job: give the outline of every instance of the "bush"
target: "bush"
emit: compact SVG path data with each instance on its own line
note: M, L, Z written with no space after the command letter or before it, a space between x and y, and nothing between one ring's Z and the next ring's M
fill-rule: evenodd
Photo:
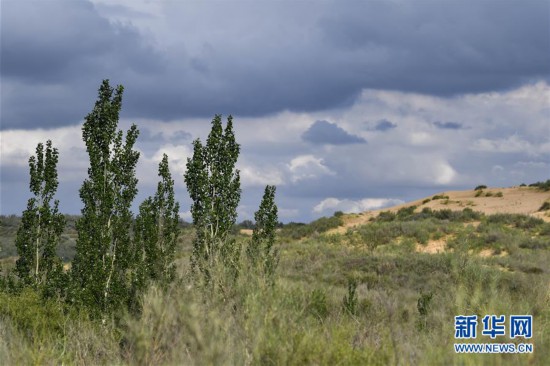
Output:
M396 218L396 214L392 212L388 211L381 211L376 219L376 221L385 222L390 222L395 220Z
M538 182L530 184L529 187L535 187L544 191L550 191L550 179L546 180L548 181L542 182Z
M422 293L417 301L417 309L420 317L418 323L418 327L421 331L427 328L427 318L431 305L431 301L433 297L433 292L428 293Z
M397 218L400 219L404 219L408 218L413 215L415 210L418 207L414 205L412 206L400 208L397 213Z
M347 313L351 315L357 315L358 305L358 298L356 290L357 288L357 282L354 280L350 280L348 283L348 293L344 296L343 301L343 310Z
M310 314L320 319L325 319L329 312L328 309L326 294L322 289L314 289L311 293L308 305L308 310Z
M538 211L543 211L550 210L550 203L549 201L545 201L547 202L544 202L541 206Z
M49 337L58 337L63 334L64 314L62 303L52 300L43 300L38 292L30 288L26 288L19 294L0 293L0 317L5 317L10 319L13 325L25 335L32 342L40 342Z
M479 185L473 190L477 191L485 189L487 189L487 186L485 185Z
M293 239L299 239L316 234L320 234L343 225L343 221L342 216L334 216L330 217L323 217L314 221L309 224L291 222L283 226L280 234L283 237L289 237Z

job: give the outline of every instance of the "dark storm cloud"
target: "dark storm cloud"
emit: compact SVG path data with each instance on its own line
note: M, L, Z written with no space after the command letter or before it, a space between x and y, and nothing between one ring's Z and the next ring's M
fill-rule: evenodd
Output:
M349 133L336 124L321 120L322 121L317 121L313 124L302 135L302 140L315 144L325 144L340 145L362 143L366 143L366 140L358 136Z
M49 127L73 124L83 119L93 106L97 89L102 79L112 77L125 81L144 75L154 76L162 67L162 59L147 43L135 29L127 25L113 24L99 15L92 4L86 1L6 1L2 6L1 41L2 108L1 129L37 127Z
M436 127L440 129L446 129L457 130L466 128L463 125L463 124L456 122L450 122L452 121L446 122L436 121L432 124Z
M454 2L424 1L420 2L392 1L297 3L294 7L282 2L214 2L166 2L159 22L168 30L166 34L151 34L125 23L110 22L101 15L122 14L137 20L145 16L138 11L114 5L95 6L87 1L5 1L2 5L2 102L1 129L73 124L83 118L93 105L96 91L102 79L107 78L126 87L123 117L169 120L194 116L206 117L218 113L232 113L241 116L259 116L286 110L305 112L324 110L351 104L362 89L389 89L447 96L465 93L506 89L538 79L549 79L550 63L549 1L468 1ZM161 47L158 43L165 37L173 37Z
M384 132L397 127L397 124L393 123L390 121L386 119L381 119L383 120L378 121L374 127L373 128L369 128L367 129Z

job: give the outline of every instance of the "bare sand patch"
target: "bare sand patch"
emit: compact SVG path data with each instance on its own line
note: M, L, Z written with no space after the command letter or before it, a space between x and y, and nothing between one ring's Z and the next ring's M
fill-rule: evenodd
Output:
M251 229L240 229L240 234L251 236L252 236L253 232L253 230Z
M480 257L481 257L485 258L494 256L503 257L509 254L505 251L502 251L499 253L497 255L493 249L484 249L479 252L476 254ZM473 253L474 252L470 253L473 254Z
M436 240L430 240L426 245L418 244L416 246L416 252L423 253L434 254L441 253L445 252L446 248L446 242L448 242L444 239L440 239Z

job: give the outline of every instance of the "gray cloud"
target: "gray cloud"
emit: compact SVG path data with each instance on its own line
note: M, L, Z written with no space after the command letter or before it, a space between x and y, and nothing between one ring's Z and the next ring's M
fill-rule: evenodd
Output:
M436 121L432 124L436 127L440 129L447 129L456 130L462 129L466 128L461 123L448 121L449 122L447 122Z
M406 1L386 2L328 2L320 4L303 3L291 7L282 2L256 3L166 2L158 5L163 11L148 18L138 10L115 5L93 4L87 1L53 1L7 1L3 3L1 29L2 129L57 126L78 123L93 106L96 89L104 77L126 86L124 116L130 118L153 118L167 121L187 117L204 117L219 113L241 116L262 116L284 110L308 112L350 106L363 89L389 89L445 96L511 88L536 79L549 79L550 65L549 2L533 1L520 4L514 1L485 2L473 1L451 2L425 1L413 5ZM132 23L111 21L110 16L134 19ZM149 22L145 28L138 25L144 17Z
M87 158L77 125L92 108L101 79L110 78L112 83L125 85L121 122L123 130L136 121L142 132L136 145L142 153L138 169L140 192L136 204L156 189L156 168L164 151L169 155L182 211L188 211L190 203L182 176L194 137L206 138L213 113L234 114L237 137L242 147L239 163L244 171L242 204L251 214L257 207L265 184L277 183L278 205L296 213L296 219L306 221L315 217L311 210L329 197L356 202L369 198L415 199L445 190L470 188L479 183L502 186L548 179L550 159L548 88L550 65L549 2L477 1L446 2L432 1L345 2L297 2L290 7L286 2L127 2L121 7L117 1L9 1L2 1L0 128L2 147L0 170L0 213L21 213L28 197L28 159L37 142L51 137L60 148L60 185L58 194L63 212L77 213L81 207L77 191L86 174ZM349 131L379 131L368 143ZM348 131L328 121L345 121ZM475 129L455 121L473 121ZM463 128L448 140L449 130Z
M381 119L381 120L377 122L375 126L371 128L368 128L371 130L384 132L397 127L397 124L394 123L386 119Z
M320 120L311 125L309 129L302 134L302 140L315 144L321 144L342 145L349 144L366 143L365 139L359 136L353 135L349 133L337 125L337 124L322 120Z

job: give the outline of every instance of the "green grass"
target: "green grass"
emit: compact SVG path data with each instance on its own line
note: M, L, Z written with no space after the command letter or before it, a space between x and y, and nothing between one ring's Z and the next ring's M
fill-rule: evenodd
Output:
M189 258L193 229L185 229L180 242L178 264L180 279L166 293L152 287L143 299L143 309L140 316L124 315L121 320L102 325L92 321L84 314L53 300L43 301L32 289L16 294L0 293L0 364L113 364L196 365L213 364L292 365L316 364L373 365L403 364L408 365L476 365L480 364L511 365L523 364L544 365L550 357L550 246L550 224L531 217L505 214L486 216L467 208L459 212L447 210L435 211L426 208L420 212L405 208L394 214L387 213L366 225L354 228L343 234L326 234L341 217L329 218L307 225L284 225L278 243L281 256L276 283L272 285L252 275L244 269L235 286L223 293L207 290L189 279ZM534 315L534 354L458 355L454 353L454 316L461 314L530 314ZM438 254L416 253L416 246L443 238L451 250ZM486 248L505 255L481 257L475 254ZM487 337L478 336L477 342L512 342L506 337L492 341ZM246 241L248 237L239 235L237 240Z

